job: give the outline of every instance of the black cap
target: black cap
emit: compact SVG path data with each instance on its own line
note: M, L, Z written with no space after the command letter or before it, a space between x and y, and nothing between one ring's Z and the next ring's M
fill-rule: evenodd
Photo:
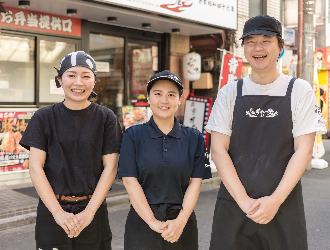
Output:
M273 36L278 35L282 38L282 27L280 22L273 17L271 17L267 15L260 15L253 17L246 21L244 26L242 38L241 36L240 40L250 35L258 35Z
M149 92L152 86L156 81L161 80L167 80L171 81L176 84L180 91L180 93L182 93L183 87L181 79L177 76L169 71L170 70L164 70L164 71L157 73L152 76L147 84L147 92Z

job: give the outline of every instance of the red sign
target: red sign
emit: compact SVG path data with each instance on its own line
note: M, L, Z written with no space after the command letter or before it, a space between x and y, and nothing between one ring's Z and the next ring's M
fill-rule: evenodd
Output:
M315 53L314 62L315 66L319 69L325 69L330 70L330 47L325 47L323 48L315 48Z
M74 18L70 18L66 16L61 16L43 13L35 11L25 10L14 8L8 7L4 8L8 11L5 13L1 13L0 26L1 27L21 28L21 29L53 33L72 36L81 36L81 20Z
M224 61L224 62L222 66L222 73L221 88L227 84L228 83L235 81L239 78L241 77L241 73L243 64L243 62L242 58L236 57L235 57L231 54L225 54Z

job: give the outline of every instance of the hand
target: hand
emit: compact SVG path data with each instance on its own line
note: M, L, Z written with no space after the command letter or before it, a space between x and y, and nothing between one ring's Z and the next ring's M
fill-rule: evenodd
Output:
M247 217L254 221L255 222L261 224L266 224L270 222L273 219L277 212L281 204L278 200L271 196L266 196L258 199L252 204L248 211Z
M166 228L163 227L164 223L165 222L162 222L156 219L153 220L153 221L149 223L149 227L154 231L158 233L163 233Z
M69 238L71 238L75 237L75 235L80 233L80 225L78 220L73 213L69 213L61 209L62 210L58 211L55 215L54 213L53 216L57 224L63 228L66 233L67 233Z
M187 221L182 220L177 217L176 219L167 221L163 224L161 229L165 229L165 231L161 234L164 239L165 240L171 243L177 242L181 235L185 226Z
M242 199L238 202L237 203L241 209L245 214L252 214L259 208L256 206L252 207L252 203L253 205L256 200L257 199L250 198L248 195L245 199Z
M80 230L76 235L75 233L74 237L77 237L83 229L87 227L92 221L94 217L95 213L94 213L86 208L81 212L75 215L75 216L78 221L80 225Z

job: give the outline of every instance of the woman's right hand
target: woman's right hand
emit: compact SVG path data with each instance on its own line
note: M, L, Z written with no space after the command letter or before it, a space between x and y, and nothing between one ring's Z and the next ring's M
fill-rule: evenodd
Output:
M248 195L246 198L242 199L239 201L237 203L241 209L245 214L249 215L253 214L256 210L258 210L259 207L257 207L251 211L249 211L249 210L252 205L256 200L257 199L250 198Z
M57 224L62 227L70 239L71 238L76 237L79 235L80 231L80 225L78 220L74 214L70 213L67 212L62 209L61 210L54 214L53 215L54 218Z
M152 220L149 224L149 227L154 231L161 234L162 233L167 229L167 227L163 229L161 229L162 225L166 222L162 222L156 219Z

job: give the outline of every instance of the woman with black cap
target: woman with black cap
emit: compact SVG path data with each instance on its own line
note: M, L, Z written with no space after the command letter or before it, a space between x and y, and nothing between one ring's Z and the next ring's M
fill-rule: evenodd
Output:
M197 222L193 210L196 204L200 191L202 178L211 178L211 172L206 155L203 135L196 129L181 125L174 116L181 102L183 87L180 78L167 70L153 75L147 85L148 99L153 114L149 122L131 127L124 134L121 148L121 154L119 162L119 177L122 178L132 205L127 218L125 229L124 245L126 250L156 250L160 249L183 250L198 250L198 239Z
M121 129L117 118L112 111L89 101L90 97L96 97L93 88L97 80L97 72L94 58L82 51L77 51L69 54L62 59L56 80L57 86L63 88L65 95L65 101L37 110L33 116L20 142L22 146L30 150L30 176L40 197L37 214L35 233L36 241L36 249L83 250L97 249L110 250L112 237L109 225L107 209L105 197L116 175L118 156L122 135Z

